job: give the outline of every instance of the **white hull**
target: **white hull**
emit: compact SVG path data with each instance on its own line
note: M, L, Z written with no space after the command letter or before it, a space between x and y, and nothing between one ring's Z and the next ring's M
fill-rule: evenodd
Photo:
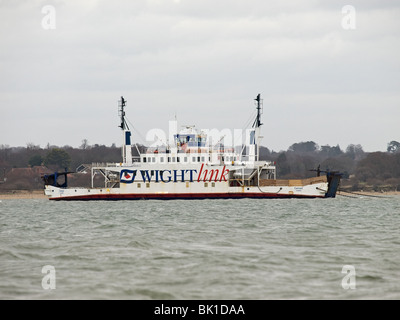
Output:
M223 198L295 198L299 197L313 198L317 197L324 198L328 190L328 183L325 178L301 180L287 180L288 185L282 185L282 180L265 180L259 179L256 171L253 179L260 181L255 185L246 185L246 180L236 179L235 172L245 171L245 167L237 166L208 166L203 164L198 166L172 166L167 170L161 166L115 167L109 170L119 170L119 187L89 188L63 188L47 185L45 191L51 200L105 200L138 199L200 199ZM266 186L266 182L272 185Z

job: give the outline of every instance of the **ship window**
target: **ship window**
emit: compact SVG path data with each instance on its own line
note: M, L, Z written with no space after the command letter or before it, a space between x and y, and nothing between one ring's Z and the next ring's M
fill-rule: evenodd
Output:
M197 162L201 162L201 158L199 157L197 157Z
M189 188L189 182L186 182L186 188Z
M196 157L192 157L192 162L196 162Z
M168 158L168 162L171 162L171 158L169 156Z
M215 182L212 182L211 186L214 187L215 187Z
M164 157L161 157L160 160L161 163L165 162L164 161Z
M172 162L175 163L176 162L176 158L174 157L172 157Z
M205 157L201 157L201 161L204 162L205 161Z
M154 156L152 159L153 164L154 163L156 159L155 158Z
M208 187L208 183L206 181L204 184L204 187Z
M150 188L150 183L148 183L150 182L146 183L146 188Z
M146 157L143 157L143 161L145 164L146 160Z
M222 162L224 162L225 161L223 155L222 158Z
M188 162L188 157L184 157L184 162Z
M180 160L180 157L177 157L177 161L179 164Z
M137 188L141 188L141 184L139 182L137 185Z

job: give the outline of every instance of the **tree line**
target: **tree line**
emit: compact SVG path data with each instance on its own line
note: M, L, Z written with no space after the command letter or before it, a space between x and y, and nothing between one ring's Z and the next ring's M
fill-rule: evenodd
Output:
M311 177L316 174L313 170L319 168L324 171L328 170L341 172L343 176L341 185L344 190L358 191L362 190L369 191L400 191L400 143L396 141L392 141L388 143L386 152L364 152L363 146L351 144L343 151L339 145L335 146L331 146L327 145L319 146L313 141L296 143L290 146L287 151L273 152L266 148L261 148L260 155L264 159L276 161L277 165L277 174L279 178L300 178Z
M356 191L361 190L379 191L400 190L400 143L396 141L389 141L386 152L374 152L366 153L361 145L349 145L344 151L339 146L319 145L312 141L293 143L286 151L274 152L265 147L260 147L260 159L276 162L278 178L286 179L291 178L305 178L315 176L314 170L318 167L322 170L338 171L343 173L342 188ZM42 148L29 142L26 147L10 147L6 145L0 145L0 189L13 188L33 189L42 187L42 183L37 176L31 184L30 178L19 176L14 177L15 180L20 179L19 183L13 183L12 179L18 170L12 170L19 168L27 168L44 167L51 171L62 170L74 171L82 164L89 164L97 162L120 162L122 158L121 149L114 144L110 146L100 145L90 145L87 140L83 140L80 148L49 146ZM134 156L146 151L146 147L142 145L132 148ZM90 181L86 178L86 184Z

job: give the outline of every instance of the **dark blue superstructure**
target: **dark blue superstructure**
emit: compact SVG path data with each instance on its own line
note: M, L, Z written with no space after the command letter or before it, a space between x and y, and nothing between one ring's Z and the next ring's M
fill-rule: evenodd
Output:
M335 198L336 196L337 191L339 188L341 178L343 174L336 172L328 172L330 171L326 172L328 183L328 190L325 196L325 198Z
M75 172L70 172L64 171L66 172L55 172L54 174L44 175L42 178L44 182L45 185L50 185L56 187L63 188L67 188L68 186L68 182L67 175ZM64 177L64 182L60 182L57 180L61 177Z

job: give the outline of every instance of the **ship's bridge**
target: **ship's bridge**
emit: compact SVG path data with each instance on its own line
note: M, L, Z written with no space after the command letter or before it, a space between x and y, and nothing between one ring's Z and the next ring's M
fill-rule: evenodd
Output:
M195 148L205 148L207 145L207 135L202 132L198 133L194 126L185 126L185 128L178 133L174 135L174 147L178 148L178 150L182 150L185 151L189 149L189 150Z

